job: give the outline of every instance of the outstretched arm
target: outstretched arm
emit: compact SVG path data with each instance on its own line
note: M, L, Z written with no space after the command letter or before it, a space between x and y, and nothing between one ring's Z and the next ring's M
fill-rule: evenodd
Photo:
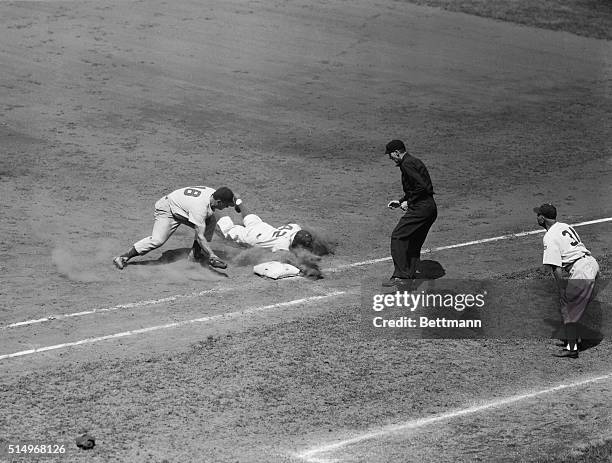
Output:
M205 226L205 230L204 235L205 239L209 242L212 240L218 220L218 219L215 213L213 215L206 219Z
M227 266L214 252L208 244L206 237L207 231L206 225L196 225L195 228L196 233L195 240L201 249L201 251L205 254L204 258L206 258L210 266L217 268L226 268ZM214 230L214 226L210 229L211 231L211 239L212 237L212 233Z
M201 249L206 255L208 257L216 256L214 252L209 245L206 237L207 227L204 225L195 225L195 241L197 242Z

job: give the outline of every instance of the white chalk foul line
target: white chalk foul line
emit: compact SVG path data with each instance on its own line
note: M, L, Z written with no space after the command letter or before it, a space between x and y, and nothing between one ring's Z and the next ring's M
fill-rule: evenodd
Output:
M165 329L175 328L192 324L212 322L218 320L223 320L235 318L275 309L309 303L346 294L346 291L335 291L322 295L314 296L248 309L187 320L133 330L70 342L55 345L36 348L13 353L0 355L0 360L34 354L59 349L104 341L157 331Z
M537 230L527 231L510 234L502 235L494 237L443 246L422 250L422 254L459 248L515 238L537 234L544 233L546 229L539 229ZM325 269L324 271L330 273L336 272L351 268L389 261L393 258L389 257L384 257L360 262L341 265L334 268ZM612 221L612 217L608 217L574 224L569 224L573 227L578 227L602 223Z
M100 313L110 312L123 309L137 308L147 306L159 304L176 301L176 300L200 297L213 292L229 291L232 288L219 288L217 289L212 289L181 295L176 295L154 300L145 300L132 303L120 304L112 307L95 309L84 311L65 314L52 315L47 317L19 322L14 323L0 327L0 329L7 329L55 320L93 314Z
M328 459L316 456L365 441L420 428L431 424L481 412L489 409L502 407L562 390L573 388L600 381L612 379L612 372L605 375L586 379L566 384L562 384L542 390L511 396L470 407L456 410L429 417L412 420L397 424L375 429L341 441L321 445L293 455L295 457L310 463L327 463L338 460Z
M2 326L0 326L0 330L21 327L55 320L99 313L110 312L122 309L139 308L173 301L183 299L200 297L204 295L222 291L228 292L239 288L227 287L225 288L215 288L195 293L171 296L155 300L149 300L117 305L109 308L103 308L66 314L51 315L47 317L17 322ZM461 243L437 247L423 250L423 254L481 244L541 233L546 231L543 229L535 230L470 241ZM383 262L390 261L392 257L386 257L382 258L374 259L353 263L340 265L336 267L322 270L327 273L333 273L342 271L351 268L359 267ZM572 224L573 227L577 227L607 222L612 221L612 217L605 218Z

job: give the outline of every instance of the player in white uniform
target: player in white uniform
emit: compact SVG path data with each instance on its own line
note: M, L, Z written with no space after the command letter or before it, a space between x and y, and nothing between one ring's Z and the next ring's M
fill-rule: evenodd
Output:
M243 225L235 224L229 216L219 218L217 225L222 235L226 238L242 245L269 249L273 252L280 251L288 251L294 249L299 246L312 251L313 243L313 238L310 232L304 230L297 224L291 223L277 227L275 227L265 222L258 216L247 211L243 203L239 207L243 220Z
M302 229L298 224L292 223L276 227L265 222L258 216L248 212L242 200L236 200L236 210L241 213L243 221L242 225L234 223L230 217L220 217L216 226L220 234L225 238L241 245L266 249L279 254L274 260L293 265L299 269L302 275L312 279L322 278L322 273L319 267L320 256L330 253L331 251L327 244L320 239L316 240L310 232Z
M225 263L218 258L206 242L211 240L216 224L215 210L221 210L226 207L234 205L234 194L228 187L222 187L216 190L205 186L191 186L178 189L158 200L155 205L155 219L151 235L135 243L129 251L113 259L114 265L119 269L123 269L131 258L143 255L163 245L181 224L187 225L195 230L195 242L205 253L212 267L225 268Z
M543 263L551 268L557 284L559 291L561 305L560 309L565 327L567 344L561 357L578 358L578 342L577 323L581 318L592 296L599 269L599 265L582 242L576 231L567 224L556 221L557 211L553 205L548 203L535 208L538 224L547 230L543 238L544 251L543 256ZM569 279L564 279L564 271L569 273Z

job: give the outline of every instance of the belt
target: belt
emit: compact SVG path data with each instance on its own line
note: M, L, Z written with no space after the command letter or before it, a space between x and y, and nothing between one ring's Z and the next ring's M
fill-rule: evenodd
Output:
M576 259L572 262L568 264L563 268L566 268L568 270L578 261L585 257L590 256L590 253L586 253Z

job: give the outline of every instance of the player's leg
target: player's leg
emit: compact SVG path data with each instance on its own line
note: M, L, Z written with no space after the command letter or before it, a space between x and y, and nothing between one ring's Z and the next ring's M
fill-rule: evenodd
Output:
M565 313L566 333L569 329L574 338L568 336L568 343L567 350L575 350L580 341L580 333L577 331L580 323L585 316L594 293L597 275L599 270L599 266L595 259L589 255L575 262L570 271L570 276L568 280L565 293L566 307ZM572 330L576 330L575 334Z
M263 223L264 223L262 219L258 216L256 214L250 213L243 216L243 223L245 228L248 229L253 229Z
M437 209L433 198L428 198L410 206L410 207L402 217L393 231L391 235L391 253L394 264L394 272L389 283L385 283L385 286L392 285L400 281L414 278L418 262L420 258L420 251L429 230L437 217Z
M263 221L260 217L255 214L247 214L243 220L246 231L245 239L245 243L250 246L255 247L260 246L264 243L270 240L276 230L273 226Z
M417 268L420 261L421 251L430 229L437 217L437 212L433 211L430 216L424 219L422 225L414 230L409 240L408 247L409 268L408 272L413 279L416 276Z
M578 358L579 354L578 341L578 335L577 324L571 322L569 323L565 323L565 335L567 344L560 355L561 357Z
M169 210L165 207L165 203L160 205L161 200L156 203L155 219L151 235L135 243L131 249L125 253L113 259L113 263L117 268L122 269L126 266L129 260L134 257L143 255L163 245L174 232L180 224L172 215Z
M235 224L229 216L225 216L218 219L217 223L217 227L220 231L223 237L227 239L231 240L239 244L245 244L246 230L244 226Z
M567 302L567 322L578 322L582 317L593 295L597 275L599 267L595 259L591 256L587 256L575 262L570 271L570 275L567 284L565 294Z
M407 279L410 278L409 271L409 267L410 263L408 253L409 239L414 225L411 217L406 214L401 218L391 234L390 250L394 266L394 271L389 284L393 284L397 280Z

